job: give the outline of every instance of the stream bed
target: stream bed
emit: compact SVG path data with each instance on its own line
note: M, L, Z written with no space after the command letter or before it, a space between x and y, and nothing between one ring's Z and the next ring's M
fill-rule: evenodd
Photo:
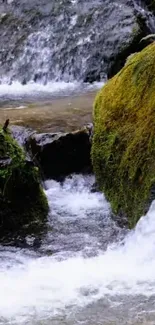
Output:
M37 84L35 85L31 84L23 86L19 84L7 85L0 85L0 125L4 123L6 119L10 119L10 124L24 126L32 128L40 132L68 132L76 130L82 127L88 123L92 122L92 109L94 100L98 89L102 87L104 83L86 84L80 84L76 83L69 84L61 82L62 83L51 83L45 86Z

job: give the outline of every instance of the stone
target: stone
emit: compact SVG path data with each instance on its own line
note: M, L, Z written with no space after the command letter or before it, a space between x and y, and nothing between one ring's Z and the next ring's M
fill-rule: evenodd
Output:
M63 1L47 0L43 1L37 0L30 0L24 1L14 0L10 6L7 6L7 13L4 15L2 7L2 14L0 18L0 42L2 49L0 52L0 75L2 80L6 80L10 83L17 80L23 84L26 84L31 81L45 84L52 80L56 80L70 82L74 80L88 82L101 81L107 77L112 77L123 65L128 55L141 49L139 46L140 39L148 34L153 32L150 22L150 14L146 9L144 10L132 0L91 0ZM63 32L67 29L67 33Z
M37 132L33 130L34 129L23 127L25 126L11 125L9 128L10 131L12 136L22 148L25 148L26 143L29 137L30 137Z
M148 210L152 200L155 199L154 191L155 185L155 103L155 43L153 43L141 51L131 56L122 70L110 80L107 83L97 95L94 106L94 132L92 148L92 159L94 171L100 188L105 194L107 198L110 202L114 213L119 214L123 218L127 217L129 227L133 228L141 215L145 214Z
M68 133L51 133L35 134L29 138L26 146L31 156L41 169L44 179L52 178L59 179L71 173L90 172L91 170L91 161L90 157L91 143L92 129L92 125L88 125L82 129L74 132Z
M48 211L48 204L45 195L41 186L39 171L32 161L27 159L23 150L12 137L9 132L4 132L2 128L0 128L0 238L4 237L8 235L14 236L16 234L21 234L34 233L40 230L47 217Z

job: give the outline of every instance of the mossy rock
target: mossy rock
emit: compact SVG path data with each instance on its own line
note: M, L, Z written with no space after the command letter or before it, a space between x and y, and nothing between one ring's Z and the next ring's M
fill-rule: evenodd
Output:
M94 107L94 133L92 149L92 158L94 170L100 187L103 191L108 199L111 203L113 211L117 214L122 214L128 216L128 222L130 227L134 226L142 214L146 213L149 207L150 202L155 196L152 195L155 183L155 43L153 43L141 51L131 56L122 70L108 82L102 89L97 96Z
M41 226L47 215L48 211L48 203L42 188L40 184L40 180L38 168L34 166L32 162L26 159L25 154L8 132L4 132L0 127L0 237L1 237L10 232L11 233L20 232L24 231L25 233L30 230L34 232Z

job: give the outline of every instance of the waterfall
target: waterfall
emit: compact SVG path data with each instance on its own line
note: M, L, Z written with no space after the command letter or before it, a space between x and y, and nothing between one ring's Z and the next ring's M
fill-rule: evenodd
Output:
M1 30L0 39L1 46L0 57L0 74L1 84L19 82L23 85L29 83L40 83L45 85L51 82L82 82L103 81L106 77L107 71L109 64L119 52L121 47L131 43L133 35L132 31L138 29L137 20L137 15L141 16L143 20L146 20L148 30L154 31L154 18L139 2L112 0L84 1L80 0L74 1L35 0L35 2L27 1L22 0L19 4L17 0L14 0L11 4L1 8L0 26Z

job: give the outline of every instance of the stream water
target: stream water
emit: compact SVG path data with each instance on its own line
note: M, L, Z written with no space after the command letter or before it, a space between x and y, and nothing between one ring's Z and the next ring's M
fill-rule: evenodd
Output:
M147 215L141 218L134 230L121 229L113 220L110 206L103 194L94 191L94 176L72 175L62 183L51 180L46 181L45 187L50 207L48 219L48 230L38 241L37 245L33 245L35 239L28 236L24 244L17 247L0 245L0 325L155 325L155 203L154 201ZM9 0L0 2L0 125L8 118L14 124L30 126L40 131L66 131L71 130L91 121L92 104L96 92L90 94L90 90L96 90L105 80L112 64L116 62L121 49L128 50L126 56L134 51L129 45L134 44L135 35L137 35L136 43L148 33L155 33L155 17L148 11L145 1L135 0ZM117 68L121 67L127 57L123 57ZM141 31L144 23L145 30Z
M23 325L95 325L154 324L155 312L155 203L153 203L147 216L141 218L135 229L130 232L124 229L120 229L111 218L111 211L110 206L102 194L94 191L94 176L72 175L61 184L50 179L46 183L46 192L50 206L50 210L48 222L48 233L41 239L39 247L29 249L0 246L0 286L1 290L0 303L0 324ZM27 237L27 244L31 244L33 238Z

